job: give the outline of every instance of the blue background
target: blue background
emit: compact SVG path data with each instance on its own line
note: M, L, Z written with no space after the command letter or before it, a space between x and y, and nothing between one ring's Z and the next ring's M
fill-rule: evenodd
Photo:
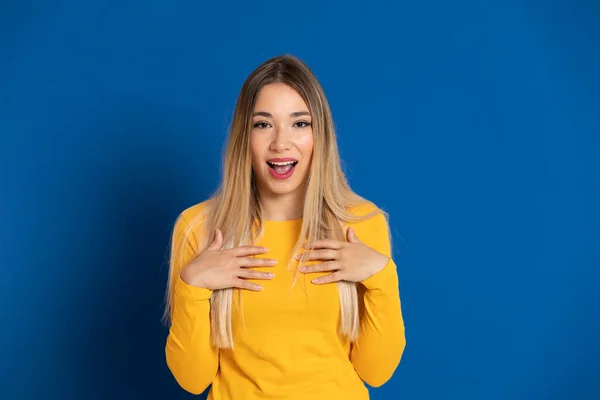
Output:
M178 212L210 195L219 180L219 158L239 89L249 72L269 57L290 52L306 61L322 82L332 106L347 174L354 189L390 212L400 278L408 344L401 364L391 381L372 392L373 399L600 399L600 162L600 5L594 1L455 1L429 0L418 2L349 1L260 2L72 1L4 1L0 13L0 337L1 345L0 398L5 399L179 399L192 397L178 387L163 361L167 330L160 324L170 232Z

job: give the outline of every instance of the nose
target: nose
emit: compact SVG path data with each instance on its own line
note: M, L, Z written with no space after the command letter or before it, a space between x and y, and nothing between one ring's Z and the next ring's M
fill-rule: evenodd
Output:
M288 150L292 147L291 138L288 132L283 128L276 128L275 131L274 137L270 145L270 150L275 151L279 151L279 152L283 151Z

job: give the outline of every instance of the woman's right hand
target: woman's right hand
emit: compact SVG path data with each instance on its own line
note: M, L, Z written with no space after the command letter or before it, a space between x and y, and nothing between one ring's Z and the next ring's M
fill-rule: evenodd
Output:
M221 250L223 239L221 231L217 229L213 242L193 261L181 270L181 279L188 285L214 290L236 287L256 291L262 290L262 286L247 281L246 279L272 279L275 274L249 269L253 267L271 267L277 264L276 260L261 258L253 258L248 256L268 253L268 248L253 246L241 246L225 250Z

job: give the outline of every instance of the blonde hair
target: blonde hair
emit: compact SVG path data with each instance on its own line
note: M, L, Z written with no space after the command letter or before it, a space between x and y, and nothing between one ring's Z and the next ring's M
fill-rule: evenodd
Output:
M308 180L300 235L288 264L291 269L295 265L293 256L299 253L303 243L327 238L341 240L346 240L345 229L347 224L359 222L381 213L387 216L385 212L378 208L366 215L358 216L352 213L350 209L369 202L351 190L342 170L332 116L324 91L313 73L305 63L292 55L283 55L265 61L248 76L241 89L235 109L223 160L223 178L220 186L206 203L205 212L194 221L189 221L188 235L195 231L203 230L197 252L203 250L212 242L216 228L223 232L223 249L254 243L262 234L262 209L251 164L250 137L252 115L257 97L262 87L268 84L278 82L286 84L296 90L307 104L312 117L314 147ZM234 288L213 291L211 298L211 341L217 348L234 348L231 315ZM354 282L337 282L340 302L340 321L339 332L351 341L357 340L359 330L359 307L357 286ZM174 268L172 259L166 297L165 319L170 320L171 296Z

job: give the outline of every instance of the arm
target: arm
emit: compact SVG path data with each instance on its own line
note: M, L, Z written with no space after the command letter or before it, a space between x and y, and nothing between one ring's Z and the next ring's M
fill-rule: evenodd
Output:
M387 222L384 216L380 214L355 226L355 230L359 238L367 245L377 251L389 257L389 261L381 271L363 281L360 328L358 340L352 346L350 358L359 376L370 386L377 387L382 385L389 380L400 362L406 343L404 325L401 309L398 278L395 263L391 257L391 249Z
M180 278L181 269L195 258L195 240L192 236L186 240L184 236L189 229L186 220L181 216L177 221L174 228L171 249L172 270L171 295L171 324L165 348L166 360L168 366L176 380L182 388L191 393L198 394L203 393L211 383L216 375L219 364L219 350L211 345L210 336L210 302L211 290L188 285Z

